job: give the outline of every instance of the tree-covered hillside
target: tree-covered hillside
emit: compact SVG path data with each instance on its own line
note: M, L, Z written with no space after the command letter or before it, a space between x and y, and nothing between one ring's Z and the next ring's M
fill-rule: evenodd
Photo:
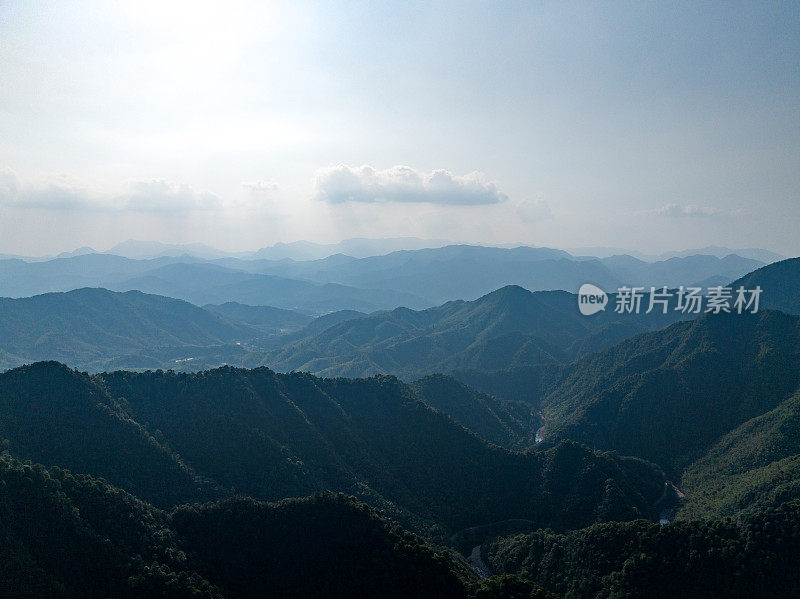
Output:
M453 551L434 546L397 526L367 506L348 497L326 494L269 504L243 498L216 503L183 505L171 513L163 512L98 479L20 462L2 453L0 467L0 597L40 599L44 597L93 598L253 599L267 597L419 597L437 596L466 599L477 577Z
M544 530L525 535L496 539L483 547L484 558L495 572L517 574L569 599L637 599L642 597L671 599L677 597L688 599L794 597L800 587L800 574L796 562L800 546L800 503L794 501L735 520L689 521L661 525L643 521L602 524L564 534Z
M546 440L574 439L599 448L616 450L627 455L636 455L657 463L677 478L681 469L700 457L721 437L745 422L774 408L800 386L800 319L779 312L764 311L757 314L731 314L705 315L697 320L675 324L663 330L635 337L601 353L579 360L560 373L559 379L541 402L547 419L544 430Z
M687 496L686 503L678 514L680 518L734 516L742 511L777 505L785 501L800 497L800 391L774 409L741 425L719 440L706 455L691 465L683 475L681 485Z
M564 292L530 292L518 286L506 286L471 302L455 301L437 307L419 311L402 308L342 322L317 334L292 341L265 353L259 358L261 363L279 371L304 370L323 376L363 376L390 373L410 380L427 374L465 370L491 371L526 366L533 364L565 362L576 356L608 347L634 334L659 328L686 317L679 312L621 315L610 309L590 317L582 316L578 310L577 296Z
M19 299L0 298L0 368L8 368L39 360L56 360L89 370L102 370L122 358L129 367L156 367L165 363L171 357L182 357L201 348L231 346L227 351L236 352L235 342L247 340L262 334L258 329L228 321L216 314L180 300L133 291L120 293L94 288L85 288L63 293L54 293Z

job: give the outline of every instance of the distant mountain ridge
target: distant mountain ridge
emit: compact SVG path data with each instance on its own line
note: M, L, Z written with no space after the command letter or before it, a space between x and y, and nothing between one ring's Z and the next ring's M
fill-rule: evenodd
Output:
M325 376L366 376L378 373L390 373L410 379L433 373L467 369L498 370L526 364L565 362L578 355L606 347L636 333L656 329L686 317L679 312L657 313L619 316L611 309L587 319L578 312L576 295L559 291L534 293L517 286L507 286L471 302L458 301L421 311L414 311L403 308L369 315L334 325L317 334L306 337L265 353L257 362L281 371L306 370Z
M206 258L181 253L184 247L153 258L133 259L92 251L58 259L29 262L20 259L0 260L0 295L20 297L90 286L121 290L137 289L184 299L200 304L234 302L302 310L319 314L344 309L367 311L405 306L417 309L456 299L472 300L511 283L532 290L563 290L574 292L588 281L610 292L623 285L670 287L697 285L726 284L762 266L765 263L733 255L722 257L696 255L650 263L627 255L599 259L575 257L559 249L523 247L505 248L463 245L453 245L435 248L399 251L362 258L336 253L321 259L298 261L286 258L269 260L230 256ZM314 298L297 297L296 289L312 284L329 287L314 290Z
M156 357L159 351L186 353L186 349L231 344L261 335L257 329L228 321L217 315L180 300L133 291L118 293L96 288L85 288L63 293L54 293L19 299L0 298L0 334L3 340L0 350L0 365L6 368L38 360L62 360L89 370L101 370L123 356L129 356L129 365L157 367L163 363L163 356Z

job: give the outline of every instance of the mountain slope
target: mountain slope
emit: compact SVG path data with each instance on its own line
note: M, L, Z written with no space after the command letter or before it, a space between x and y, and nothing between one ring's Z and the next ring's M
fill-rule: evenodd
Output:
M20 299L0 298L0 335L3 339L1 367L10 367L37 360L60 360L75 366L97 370L117 357L138 355L142 365L161 365L159 361L147 361L147 354L158 348L219 345L260 335L259 330L229 322L217 315L183 301L132 291L123 293L87 288L63 293L54 293ZM131 356L129 366L140 366Z
M211 504L182 506L169 515L98 479L20 462L0 454L0 594L4 597L127 598L148 597L211 599L273 597L427 597L431 595L465 599L476 577L454 552L431 545L351 498L327 494L270 504L242 498Z
M678 312L625 315L616 315L612 308L588 318L579 314L576 296L565 292L531 292L516 286L507 286L471 302L456 301L418 312L403 308L343 322L314 335L265 353L260 363L282 371L303 370L327 376L364 376L387 372L410 379L432 373L474 369L486 371L536 363L565 361L576 351L583 352L605 347L635 333L664 326L683 316Z
M60 364L49 362L34 364L0 374L0 437L3 447L17 457L101 477L158 506L168 507L182 502L218 496L214 485L200 479L168 448L126 414L123 400L114 400L87 376L73 371Z
M518 574L564 596L579 599L597 599L611 597L670 599L676 597L699 599L736 597L765 598L795 596L800 585L800 572L796 566L796 556L800 548L800 502L791 502L774 509L761 511L738 520L692 521L661 525L644 522L597 524L585 529L562 534L545 531L494 540L483 547L484 559L495 572Z
M122 291L134 289L186 300L199 305L224 303L231 301L252 305L264 305L316 314L347 309L367 312L404 305L419 308L430 303L416 295L400 291L361 288L335 283L321 283L267 274L255 274L210 263L175 263L145 272L110 285L114 289Z
M267 334L279 334L304 328L313 320L310 316L294 311L268 306L254 306L230 301L220 305L208 304L202 308L218 314L229 321L256 328Z
M172 523L199 572L237 597L365 597L423 597L465 598L469 585L476 577L463 560L453 552L433 546L378 515L375 510L342 495L325 494L304 499L292 499L273 504L267 504L249 499L233 499L209 505L180 507L172 516Z
M568 442L542 452L518 454L489 445L446 415L425 405L409 387L388 376L365 380L319 379L306 374L278 375L266 369L248 370L225 368L191 374L158 371L141 373L115 372L89 378L54 363L42 363L0 374L2 436L11 454L101 477L165 506L194 497L223 496L234 491L270 501L325 490L348 492L384 509L419 530L453 530L501 519L524 518L544 526L571 527L601 520L652 515L652 504L663 491L663 476L657 469L637 460L597 453Z
M612 449L654 461L674 474L702 455L718 439L746 421L774 408L789 396L800 385L800 319L778 312L767 311L756 314L732 314L706 315L694 321L678 323L663 330L635 337L599 354L582 359L564 370L560 379L542 401L547 419L544 431L547 439L571 438L604 449Z
M119 372L101 376L111 396L125 396L131 417L159 429L189 465L224 485L267 500L324 489L345 491L375 502L391 503L420 519L456 528L499 519L522 517L559 526L575 521L609 517L609 509L601 507L608 478L624 500L610 509L615 513L646 512L662 490L660 475L641 463L595 454L573 445L559 446L546 453L516 454L490 447L443 414L433 411L417 399L412 390L390 376L364 380L320 379L304 374L278 375L266 369L244 370L225 368L196 374Z
M759 285L762 290L760 302L762 308L779 310L791 314L800 314L800 273L800 258L793 258L770 264L753 272L730 284L735 289L742 285L747 289L754 289Z
M800 497L800 392L797 392L773 410L746 422L719 440L706 455L690 466L682 478L682 487L687 496L687 502L679 512L680 518L734 516L742 510L752 510L761 507L778 505L784 501Z
M443 412L468 429L476 433L483 439L503 447L521 449L533 445L537 426L533 424L530 406L521 402L503 401L492 396L475 391L452 378L441 375L430 375L416 381L410 385L414 391L426 404Z
M221 593L189 568L184 554L180 551L166 514L99 480L19 462L2 453L0 457L0 549L0 593L3 597L38 598L42 597L93 598L158 596L175 599L193 597L200 599L222 598Z

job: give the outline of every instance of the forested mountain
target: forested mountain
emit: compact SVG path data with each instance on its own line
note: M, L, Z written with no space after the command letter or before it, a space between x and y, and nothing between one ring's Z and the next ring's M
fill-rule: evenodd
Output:
M764 311L757 314L708 314L694 321L677 323L663 330L634 337L603 352L580 360L563 370L541 402L547 419L544 431L547 439L570 438L604 449L612 449L654 461L674 475L699 457L724 435L749 420L775 408L795 391L800 383L800 318L773 311Z
M759 285L762 290L760 302L763 308L779 310L791 314L800 314L800 264L800 258L793 258L771 264L748 274L730 285L734 288L742 286L748 289L754 289Z
M311 323L314 319L306 314L295 311L267 306L255 306L233 302L227 302L219 305L209 304L202 307L206 310L217 313L229 321L242 324L256 328L266 334L282 334L302 329Z
M800 390L774 409L741 425L718 441L707 454L690 466L683 476L681 483L688 499L678 514L680 518L733 516L746 510L778 505L782 502L800 497Z
M268 597L431 597L466 598L477 578L454 552L435 547L384 518L370 508L350 498L329 494L268 504L245 498L211 504L182 506L168 514L96 478L22 463L4 454L0 456L0 593L3 597L28 598L55 597L75 598L138 597L241 599Z
M456 301L419 312L403 308L346 321L328 328L319 334L288 343L265 354L259 362L281 371L304 370L326 376L366 376L378 373L390 373L409 379L431 373L473 369L489 371L540 363L568 361L574 356L607 347L637 333L661 327L685 316L678 312L618 315L612 307L590 317L581 316L577 308L577 296L564 292L532 292L510 285L471 302Z
M430 375L411 383L411 387L426 404L443 412L468 429L476 433L484 439L502 447L524 449L535 443L535 432L538 427L538 420L532 412L531 406L525 402L501 400L493 396L476 391L450 377L439 375Z
M248 370L225 368L194 374L117 372L89 378L55 363L42 363L0 374L0 415L6 445L14 455L104 477L123 488L165 506L192 497L223 496L234 492L272 500L324 490L345 491L386 509L420 531L434 525L451 530L506 518L524 518L547 526L570 527L610 519L652 515L652 505L664 489L662 473L641 461L592 452L569 442L543 452L513 453L488 444L442 413L431 409L407 386L388 376L365 380L319 379L303 373L279 375L266 369ZM131 464L141 464L131 473Z
M117 358L127 355L126 363L131 367L158 367L168 360L170 347L181 358L189 348L217 346L251 338L263 334L255 328L230 322L215 314L183 301L137 292L116 293L107 290L86 288L63 293L55 293L19 299L0 298L0 367L6 368L38 360L60 360L85 369L98 370L108 367Z
M232 301L252 305L266 305L314 314L321 314L338 310L355 310L367 312L404 305L418 308L430 305L428 301L413 294L395 290L363 289L336 283L322 283L267 274L255 274L223 267L212 263L177 263L163 266L134 277L108 285L111 289L122 290L135 289L185 300L199 305Z
M482 547L485 560L496 573L516 573L562 596L578 599L618 598L623 599L653 598L720 599L734 597L761 598L792 597L800 586L800 572L796 565L796 556L800 549L800 504L796 501L734 520L691 521L660 525L643 521L601 524L563 534L546 531L495 540Z
M101 477L147 501L164 508L180 503L217 497L222 492L213 485L197 476L165 443L162 435L155 430L150 431L130 418L126 411L124 399L114 399L87 376L54 362L42 362L16 369L0 374L0 444L16 457Z

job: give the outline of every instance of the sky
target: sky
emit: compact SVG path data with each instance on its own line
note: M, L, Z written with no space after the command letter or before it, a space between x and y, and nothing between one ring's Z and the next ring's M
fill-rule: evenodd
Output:
M519 243L555 247L611 246L652 253L714 245L767 248L788 255L800 255L800 6L797 2L311 2L95 1L49 2L0 0L0 252L32 255L54 253L88 245L102 251L128 238L177 243L203 242L227 250L242 251L300 239L329 243L351 237L422 237L473 243Z

